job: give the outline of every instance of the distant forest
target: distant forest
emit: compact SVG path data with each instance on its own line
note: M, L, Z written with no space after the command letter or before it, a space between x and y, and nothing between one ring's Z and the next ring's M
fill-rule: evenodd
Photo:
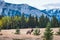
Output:
M49 16L44 16L43 14L38 18L36 14L36 16L32 16L30 13L29 17L25 17L24 14L23 12L21 16L19 16L17 15L13 17L8 16L4 16L0 15L0 28L5 29L16 29L17 27L20 28L37 28L35 27L40 28L45 28L48 22L52 25L50 26L55 28L56 27L60 27L60 21L57 21L59 20L55 17L57 16L52 16L52 17L51 21L48 17Z

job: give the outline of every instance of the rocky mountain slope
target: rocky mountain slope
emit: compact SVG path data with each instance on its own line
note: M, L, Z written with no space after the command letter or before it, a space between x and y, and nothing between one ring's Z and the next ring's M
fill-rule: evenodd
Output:
M48 9L40 10L27 4L17 4L7 3L3 1L0 1L0 15L9 16L14 16L19 15L20 17L23 12L25 16L28 17L30 13L31 14L34 16L38 15L36 16L40 17L43 13L46 17L46 14L50 19L53 15L56 16L59 20L60 18L60 9L59 8L57 9Z

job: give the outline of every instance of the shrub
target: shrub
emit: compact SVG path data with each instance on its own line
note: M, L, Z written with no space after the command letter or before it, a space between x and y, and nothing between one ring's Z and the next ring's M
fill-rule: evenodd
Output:
M36 28L33 33L35 35L40 35L40 30Z
M59 30L57 33L57 35L60 35L60 27Z
M19 28L17 28L15 34L20 34L20 32Z

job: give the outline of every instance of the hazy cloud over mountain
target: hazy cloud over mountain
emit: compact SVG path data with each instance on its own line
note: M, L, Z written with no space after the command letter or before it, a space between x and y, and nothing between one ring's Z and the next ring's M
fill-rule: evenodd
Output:
M44 5L42 5L48 9L51 8L60 8L60 3L54 3L52 4L53 3Z

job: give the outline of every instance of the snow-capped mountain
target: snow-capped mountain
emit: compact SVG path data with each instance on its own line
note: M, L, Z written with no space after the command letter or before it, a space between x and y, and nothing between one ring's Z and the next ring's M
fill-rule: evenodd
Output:
M59 20L60 18L60 9L48 9L40 10L34 7L30 6L27 4L15 4L7 3L3 1L0 1L0 15L9 16L13 16L17 15L21 16L22 13L24 13L26 17L28 17L30 13L31 14L35 16L37 15L39 18L43 13L46 17L46 14L50 19L53 15L56 16Z

